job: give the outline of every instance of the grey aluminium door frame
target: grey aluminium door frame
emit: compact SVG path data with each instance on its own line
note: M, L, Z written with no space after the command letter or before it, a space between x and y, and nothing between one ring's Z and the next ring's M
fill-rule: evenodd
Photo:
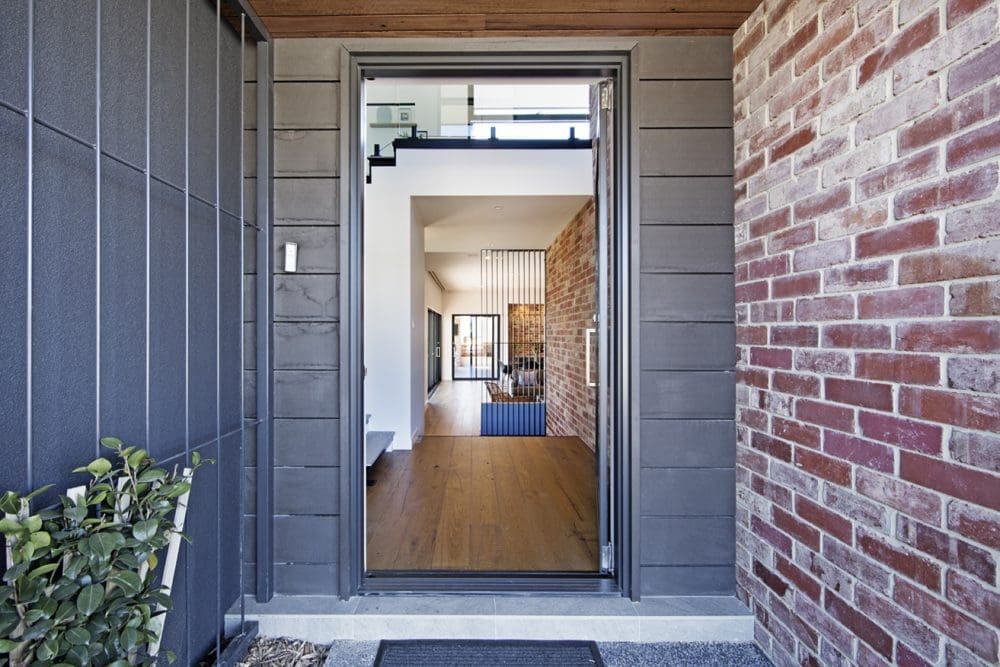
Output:
M630 107L633 89L632 44L603 51L588 51L586 43L567 44L565 50L545 50L528 41L479 50L474 45L449 49L446 41L437 51L421 53L419 49L403 50L384 41L346 43L341 55L342 125L348 136L341 143L341 267L341 374L340 409L341 449L339 587L341 597L384 592L499 592L522 593L559 592L618 594L638 598L637 535L637 441L633 441L633 338L637 333L633 316L633 295L637 283L633 266L634 241L638 235L638 216L633 214L631 178L635 167L632 145L636 136ZM363 276L363 211L365 160L361 111L364 79L375 77L448 77L483 78L488 77L590 77L614 80L613 129L616 152L613 172L615 200L608 207L616 214L614 243L609 255L614 292L615 339L609 349L609 379L615 384L613 415L617 427L612 448L615 463L613 535L615 569L611 575L531 575L522 577L411 573L382 577L368 577L364 567L365 531L365 492L363 446L364 405Z

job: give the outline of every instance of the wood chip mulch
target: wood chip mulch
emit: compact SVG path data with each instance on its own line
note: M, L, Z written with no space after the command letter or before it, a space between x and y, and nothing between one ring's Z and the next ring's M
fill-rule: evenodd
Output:
M305 641L282 638L272 638L258 637L251 645L247 655L242 661L238 663L238 667L321 667L326 661L329 647L316 645Z

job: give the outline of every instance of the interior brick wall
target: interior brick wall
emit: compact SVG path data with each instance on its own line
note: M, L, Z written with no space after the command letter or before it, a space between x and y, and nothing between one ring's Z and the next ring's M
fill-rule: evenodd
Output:
M1000 603L997 575L1000 535L1000 198L997 187L1000 146L1000 43L996 0L766 0L734 37L736 300L738 364L737 573L739 595L754 610L757 642L777 664L997 664Z
M590 449L595 449L596 389L588 387L585 373L585 330L594 327L593 316L596 311L596 269L597 247L594 200L590 199L562 230L547 250L545 294L546 308L546 358L545 367L546 431L549 436L579 436Z

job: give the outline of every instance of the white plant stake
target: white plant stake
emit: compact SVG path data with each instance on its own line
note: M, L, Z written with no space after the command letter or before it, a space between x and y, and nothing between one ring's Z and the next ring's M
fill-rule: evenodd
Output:
M170 596L182 538L180 534L184 531L188 501L190 494L190 489L178 498L174 520L174 530L170 536L161 584L166 595ZM155 639L149 643L149 654L152 658L157 656L159 652L165 618L165 607L159 603L156 608L157 615L153 617L150 623L150 629L154 633ZM193 476L193 469L185 468L182 472L182 480L190 484Z

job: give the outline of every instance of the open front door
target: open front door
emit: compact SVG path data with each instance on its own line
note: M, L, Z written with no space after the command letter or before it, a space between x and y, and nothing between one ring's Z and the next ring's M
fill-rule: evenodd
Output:
M593 328L586 333L588 345L587 353L588 381L597 392L596 429L596 451L598 479L600 566L602 572L613 572L615 568L612 538L614 534L614 467L613 445L618 427L615 405L612 358L610 353L615 343L615 308L612 276L616 244L614 236L615 220L614 135L613 112L614 89L612 80L605 80L596 85L596 94L592 95L593 141L594 149L597 252L597 311L594 316Z

